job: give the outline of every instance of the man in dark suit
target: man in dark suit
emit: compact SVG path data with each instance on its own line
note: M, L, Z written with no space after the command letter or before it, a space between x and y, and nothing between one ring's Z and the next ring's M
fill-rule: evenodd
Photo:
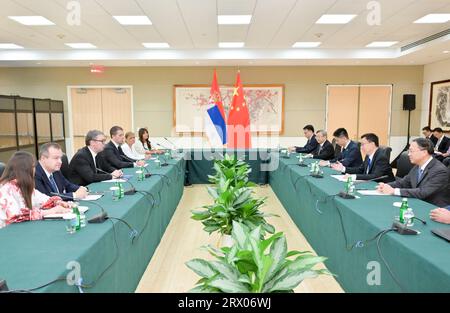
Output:
M363 163L361 153L359 149L358 144L350 140L347 132L345 128L338 128L333 134L336 142L342 149L341 153L337 157L335 156L332 160L328 161L320 161L320 166L329 166L333 163L339 162L341 164L346 167L359 167Z
M316 139L318 143L318 144L317 148L309 155L315 159L326 160L331 160L334 156L334 150L333 146L327 139L327 132L324 130L318 130L316 133Z
M307 144L303 147L297 147L297 146L288 148L290 151L294 151L298 153L303 153L307 154L311 153L317 149L318 143L316 139L316 137L314 133L314 127L311 125L306 125L303 129L304 134L307 139Z
M395 180L389 161L387 158L379 148L379 140L378 136L372 133L368 133L361 136L361 150L366 156L363 164L358 167L346 167L339 163L332 164L332 168L345 174L356 174L354 178L357 180L374 180L387 183ZM377 177L388 176L380 180L376 180Z
M85 186L94 182L99 182L105 180L109 180L113 178L118 178L122 176L122 171L117 170L109 165L101 158L98 155L104 148L106 137L100 130L92 130L87 133L85 140L86 146L80 149L73 157L69 165L70 171L69 179L73 182Z
M380 183L377 190L385 194L417 198L428 202L438 206L447 206L450 202L449 170L443 164L432 157L433 151L433 145L430 140L423 138L417 138L411 144L408 153L410 162L415 165L405 177L389 184Z
M87 188L73 184L64 177L60 170L62 163L62 157L63 153L59 144L51 142L42 145L40 148L39 157L35 170L35 188L41 192L49 196L53 196L53 193L58 193L68 197L62 200L67 200L71 198L81 199L87 197Z
M437 138L437 142L435 143L434 152L434 157L440 161L443 161L445 157L449 156L448 155L444 155L448 152L450 145L450 138L446 137L443 132L442 128L435 128L433 132L435 137Z
M116 169L129 168L136 166L143 166L145 163L145 161L137 161L126 156L122 150L121 146L124 142L124 133L123 129L119 126L113 126L110 130L110 134L111 138L110 142L106 145L104 149L99 155L109 166ZM102 168L104 170L108 169Z
M436 144L438 140L433 134L433 133L432 129L428 126L424 126L426 127L422 128L422 132L425 138L430 139L432 141L433 145L437 145Z

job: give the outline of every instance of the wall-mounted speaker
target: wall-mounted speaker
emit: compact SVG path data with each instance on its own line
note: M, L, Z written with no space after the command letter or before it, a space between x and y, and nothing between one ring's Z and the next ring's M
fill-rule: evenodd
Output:
M415 110L416 106L416 95L414 94L404 94L403 97L403 110L408 110L410 111Z

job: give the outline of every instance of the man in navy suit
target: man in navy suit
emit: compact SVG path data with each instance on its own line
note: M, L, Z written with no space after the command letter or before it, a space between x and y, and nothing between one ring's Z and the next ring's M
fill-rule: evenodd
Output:
M39 160L37 163L35 170L35 188L41 192L49 196L53 196L52 192L62 194L68 198L63 198L63 200L70 200L69 197L79 199L85 198L87 195L87 188L73 184L64 177L60 170L62 163L62 157L63 153L59 144L51 142L41 146L39 154Z
M306 125L303 129L304 134L307 139L307 144L303 147L290 147L289 149L290 151L294 151L298 153L302 153L309 154L315 151L319 145L315 137L314 128L312 125Z
M360 167L363 163L361 153L357 143L349 139L349 135L345 128L338 128L333 134L336 142L341 148L341 152L338 156L333 159L329 161L324 161L322 160L319 164L322 166L330 166L331 163L337 163L341 164L346 167Z

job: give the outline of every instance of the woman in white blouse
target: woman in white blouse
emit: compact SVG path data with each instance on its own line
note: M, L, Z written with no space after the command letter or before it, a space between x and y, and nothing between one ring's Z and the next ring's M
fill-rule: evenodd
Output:
M125 142L121 147L124 153L127 157L136 160L140 160L147 159L150 157L143 154L141 154L136 151L134 147L135 143L135 134L132 132L127 132L125 135Z
M34 188L34 183L35 161L33 155L25 151L17 151L8 162L3 174L0 179L0 229L12 223L42 219L46 214L63 213L67 213L71 212L71 205L65 202L59 197L49 197Z

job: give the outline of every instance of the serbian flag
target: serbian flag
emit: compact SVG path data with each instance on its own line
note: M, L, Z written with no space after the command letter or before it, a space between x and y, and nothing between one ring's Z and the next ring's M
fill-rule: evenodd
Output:
M229 111L227 123L228 139L228 148L251 148L250 122L250 118L247 104L244 98L244 92L240 76L240 72L238 70L235 86L233 90L233 94L232 103Z
M210 107L206 110L204 118L204 130L207 136L212 147L223 147L227 142L227 136L225 118L225 114L223 106L220 92L217 80L216 71L214 70L212 86L211 85L210 96L208 103Z

